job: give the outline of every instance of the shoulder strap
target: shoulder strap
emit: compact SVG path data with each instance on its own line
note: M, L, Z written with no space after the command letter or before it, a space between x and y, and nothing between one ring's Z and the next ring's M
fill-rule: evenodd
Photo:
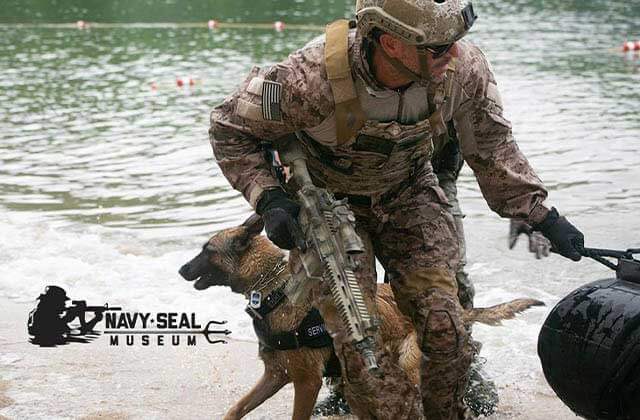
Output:
M338 145L343 144L356 134L366 121L366 115L362 109L351 73L348 51L349 21L341 19L326 26L325 61L328 80L334 96L337 139Z
M456 65L456 60L454 57L450 62L447 69L445 81L439 84L434 89L430 88L428 94L429 107L431 114L428 119L429 119L434 135L439 136L447 133L447 127L442 114L442 105L447 101L450 96L452 91L453 81Z

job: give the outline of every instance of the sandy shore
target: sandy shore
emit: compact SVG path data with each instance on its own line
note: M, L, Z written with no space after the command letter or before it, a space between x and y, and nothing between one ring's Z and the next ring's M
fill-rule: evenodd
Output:
M108 338L103 336L90 343L73 343L53 348L43 348L28 343L25 323L30 306L0 299L3 315L0 319L0 418L21 419L37 418L124 419L136 418L153 419L211 419L221 418L226 409L253 385L262 372L262 363L257 357L257 344L232 340L227 344L210 345L203 340L196 346L110 346ZM501 401L498 413L490 419L577 419L557 398L541 394L534 395L510 387L500 389ZM289 385L248 416L249 419L285 419L290 416L294 389Z

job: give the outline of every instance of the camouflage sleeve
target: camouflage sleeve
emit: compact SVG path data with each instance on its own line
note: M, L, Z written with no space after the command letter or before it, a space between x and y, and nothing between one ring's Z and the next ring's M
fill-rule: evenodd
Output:
M540 223L544 218L548 210L543 203L547 196L547 191L529 163L518 147L512 135L511 123L503 117L503 107L494 77L486 59L479 49L473 47L466 52L467 58L461 79L461 87L465 97L455 111L453 118L464 158L474 172L484 197L491 209L503 217L524 219L532 223Z
M234 188L241 192L254 209L263 191L279 187L279 183L272 174L260 148L261 141L272 141L299 130L317 125L325 119L332 111L333 100L329 87L324 85L322 81L327 79L317 47L315 49L293 53L287 60L276 65L262 69L254 67L241 85L221 104L214 109L211 114L209 136L215 158L223 173Z

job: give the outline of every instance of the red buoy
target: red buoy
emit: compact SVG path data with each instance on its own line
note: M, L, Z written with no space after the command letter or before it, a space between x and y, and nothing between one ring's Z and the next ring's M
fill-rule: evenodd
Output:
M176 84L178 87L182 87L184 86L184 82L181 78L177 78L176 80Z

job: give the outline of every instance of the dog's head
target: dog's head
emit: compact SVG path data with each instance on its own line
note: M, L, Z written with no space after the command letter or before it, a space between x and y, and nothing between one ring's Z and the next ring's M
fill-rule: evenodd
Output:
M215 234L204 244L200 253L180 268L179 272L182 277L189 281L195 281L194 287L199 290L203 290L211 286L218 285L231 287L234 292L243 293L245 289L262 269L265 257L270 255L280 259L281 253L264 237L259 235L264 226L261 216L254 214L240 226L226 229Z

